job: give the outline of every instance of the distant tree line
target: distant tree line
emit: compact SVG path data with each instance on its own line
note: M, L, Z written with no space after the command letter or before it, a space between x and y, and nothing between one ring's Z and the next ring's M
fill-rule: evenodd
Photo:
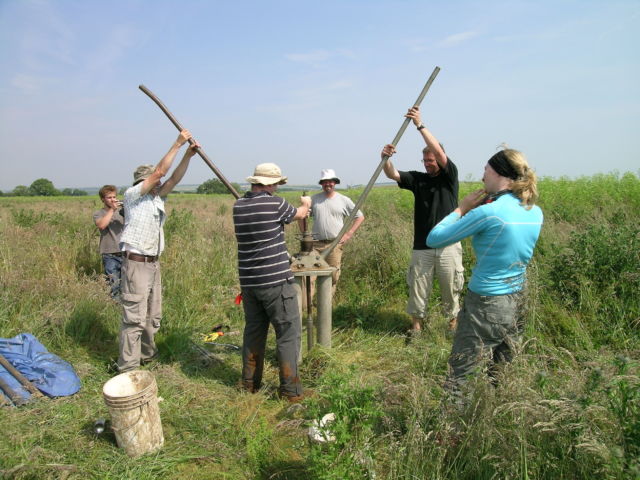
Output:
M0 191L0 195L9 196L83 196L87 195L87 192L83 190L74 188L75 189L67 188L60 190L56 189L52 182L44 177L36 180L28 187L24 185L17 185L11 192L5 193Z
M0 196L82 196L89 195L85 190L67 188L60 190L56 189L52 182L44 177L36 180L28 187L24 185L18 185L10 192L4 193L0 190ZM225 185L219 179L215 178L206 181L197 187L196 193L201 194L225 194L229 193ZM230 183L237 192L241 193L243 188L237 183ZM122 187L119 192L120 196L124 194L128 187Z

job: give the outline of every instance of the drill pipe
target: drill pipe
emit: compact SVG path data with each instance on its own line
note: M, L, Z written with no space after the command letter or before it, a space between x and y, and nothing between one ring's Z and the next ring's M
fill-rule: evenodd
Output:
M20 372L0 353L0 365L5 368L8 372L10 374L31 394L36 397L43 396L41 392Z
M365 200L382 170L386 161L388 160L389 156L384 156L379 164L360 197L358 199L351 213L345 222L339 233L332 243L320 254L323 260L327 257L338 244L353 222L358 211ZM419 106L426 95L430 87L441 68L436 66L413 106ZM395 147L399 141L411 120L412 119L406 118L396 135L391 144Z
M4 393L15 406L20 406L28 402L28 400L24 399L5 382L0 378L0 390L4 392ZM6 404L6 401L2 402Z
M311 282L312 278L311 275L304 275L302 284L305 289L305 293L307 312L306 327L307 325L307 346L308 350L311 350L314 344L313 333L313 319L312 314L313 310L311 290ZM313 248L313 237L311 233L308 229L308 216L302 219L303 230L301 245L301 252L309 253ZM307 196L307 191L303 191L303 196Z
M240 198L240 195L217 167L213 163L206 154L201 147L197 149L197 153L226 187L229 191L236 199ZM181 131L184 129L182 126L167 108L148 88L143 85L139 85L139 89L152 99L165 114L178 130ZM190 145L194 145L195 141L193 138L189 140Z

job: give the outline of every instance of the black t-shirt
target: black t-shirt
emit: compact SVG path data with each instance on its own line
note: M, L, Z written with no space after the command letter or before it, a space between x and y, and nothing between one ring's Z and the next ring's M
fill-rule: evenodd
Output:
M426 238L433 227L458 206L458 193L459 187L457 166L448 158L445 169L441 169L438 175L433 177L424 172L412 171L400 171L400 180L398 184L400 188L412 191L414 195L414 240L413 249L420 250L429 249L426 244Z

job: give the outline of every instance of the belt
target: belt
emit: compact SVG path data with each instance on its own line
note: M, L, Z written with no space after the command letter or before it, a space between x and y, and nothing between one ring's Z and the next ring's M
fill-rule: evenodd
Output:
M129 252L125 252L125 256L127 259L139 262L152 263L157 261L159 256L142 255Z
M119 252L111 253L109 255L121 257L119 256L122 256L124 252L120 251Z

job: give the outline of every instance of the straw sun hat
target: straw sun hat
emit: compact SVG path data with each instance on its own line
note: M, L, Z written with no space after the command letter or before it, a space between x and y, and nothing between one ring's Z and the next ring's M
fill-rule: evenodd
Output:
M264 163L256 166L252 176L247 177L247 181L252 184L272 185L275 184L285 184L287 181L287 177L282 175L281 169L275 163Z

